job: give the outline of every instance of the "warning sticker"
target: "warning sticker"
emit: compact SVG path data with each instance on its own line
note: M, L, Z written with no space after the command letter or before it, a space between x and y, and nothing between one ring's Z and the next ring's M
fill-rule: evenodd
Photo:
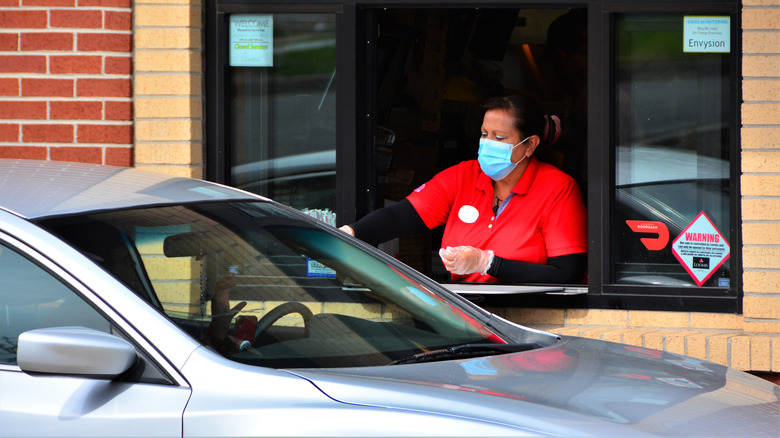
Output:
M675 240L672 245L672 252L696 283L700 287L730 256L730 247L728 243L703 211L702 211Z

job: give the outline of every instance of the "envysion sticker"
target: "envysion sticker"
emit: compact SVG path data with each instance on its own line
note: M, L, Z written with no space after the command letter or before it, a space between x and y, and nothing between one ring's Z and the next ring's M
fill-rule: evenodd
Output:
M478 210L474 207L470 205L464 205L459 209L458 214L458 218L465 223L473 223L479 218L479 214Z

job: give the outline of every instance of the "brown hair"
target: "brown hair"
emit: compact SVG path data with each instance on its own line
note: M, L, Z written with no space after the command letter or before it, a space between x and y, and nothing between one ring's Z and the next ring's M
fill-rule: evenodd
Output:
M544 114L540 104L534 99L529 96L517 94L515 95L496 97L487 100L481 107L483 115L487 112L493 110L504 110L509 112L513 116L515 128L525 137L534 135L538 136L543 144L552 145L557 141L561 134L561 127L559 118L557 116Z

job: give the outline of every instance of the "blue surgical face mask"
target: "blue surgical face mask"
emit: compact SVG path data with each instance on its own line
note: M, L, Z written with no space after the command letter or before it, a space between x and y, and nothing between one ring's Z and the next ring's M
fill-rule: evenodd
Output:
M494 140L485 138L481 138L479 144L478 161L483 172L495 181L499 181L509 175L515 168L515 167L527 157L526 155L516 163L511 162L512 153L514 148L527 141L530 136L514 146Z

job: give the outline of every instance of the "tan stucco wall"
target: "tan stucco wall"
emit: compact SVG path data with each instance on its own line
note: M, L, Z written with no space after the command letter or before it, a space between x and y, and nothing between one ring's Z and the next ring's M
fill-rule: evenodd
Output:
M134 5L134 85L135 107L135 167L183 176L203 177L203 97L204 93L202 27L202 2L198 0L135 0Z

